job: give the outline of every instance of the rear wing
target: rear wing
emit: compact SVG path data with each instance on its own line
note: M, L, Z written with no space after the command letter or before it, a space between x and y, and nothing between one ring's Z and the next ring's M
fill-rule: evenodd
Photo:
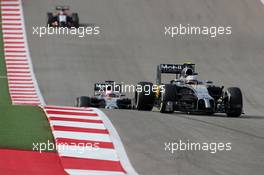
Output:
M94 95L98 95L110 90L110 91L122 93L122 86L121 84L117 84L114 82L108 82L104 83L95 83L94 86Z
M189 68L193 70L194 73L195 71L195 64L191 63L187 62L189 63L179 64L161 64L157 66L157 73L156 82L157 84L161 84L161 75L164 74L174 74L176 75L176 79L179 78L184 68Z
M55 9L58 10L69 10L71 8L68 6L56 6Z

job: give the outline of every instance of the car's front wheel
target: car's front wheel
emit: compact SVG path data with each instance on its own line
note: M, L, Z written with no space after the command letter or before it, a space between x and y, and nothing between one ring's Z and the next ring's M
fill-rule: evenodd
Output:
M243 100L242 93L240 89L236 87L229 87L225 93L225 109L227 116L234 117L238 117L242 114L243 110Z
M149 82L139 82L137 85L137 90L136 88L135 94L134 105L135 109L140 110L147 111L151 111L154 105L155 95L153 91L152 90L153 84Z
M72 16L72 22L74 27L77 28L79 27L79 17L77 13L73 13Z
M54 18L52 13L48 12L47 15L47 26L52 26L53 21L53 17Z
M168 84L164 85L164 92L161 93L160 108L161 109L159 109L161 113L173 113L174 111L174 104L173 104L177 99L177 89L176 85L171 84Z
M75 102L75 106L78 107L91 107L91 99L90 98L85 96L80 96L82 97L77 97Z

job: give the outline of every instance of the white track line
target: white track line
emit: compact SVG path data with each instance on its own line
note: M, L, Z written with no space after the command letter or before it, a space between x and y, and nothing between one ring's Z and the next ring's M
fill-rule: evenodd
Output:
M72 175L125 175L125 173L113 171L97 171L87 170L71 169L66 169L66 172Z

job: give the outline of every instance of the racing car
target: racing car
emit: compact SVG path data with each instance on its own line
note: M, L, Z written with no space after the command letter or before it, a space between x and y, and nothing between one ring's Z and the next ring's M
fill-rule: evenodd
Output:
M47 25L51 27L73 27L78 28L79 26L79 18L78 13L71 13L69 9L69 6L57 6L55 7L55 11L54 13L48 12L47 15Z
M113 81L106 81L102 83L95 83L94 86L94 96L92 97L85 96L77 97L75 102L75 106L78 107L94 107L98 108L115 109L131 109L132 107L132 100L126 97L122 92L121 84L117 84Z
M133 107L138 110L142 110L151 111L153 107L157 107L161 113L172 113L176 111L191 113L197 113L211 115L215 113L224 113L228 116L233 117L239 117L243 112L243 101L241 89L237 87L230 87L226 89L222 86L218 86L214 85L212 81L206 81L198 80L197 75L199 74L195 72L195 64L189 62L182 64L161 64L157 66L157 71L156 84L149 82L139 82L137 86L141 86L143 87L148 86L152 89L151 93L146 93L144 90L140 91L136 90L135 94ZM175 79L171 80L170 82L164 83L161 81L162 74L174 74L176 75ZM152 87L156 86L155 88Z

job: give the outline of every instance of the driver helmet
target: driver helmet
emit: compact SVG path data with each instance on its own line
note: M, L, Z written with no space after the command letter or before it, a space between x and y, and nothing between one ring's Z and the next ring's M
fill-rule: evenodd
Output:
M186 77L194 74L194 73L193 69L186 67L182 70L182 72L181 73L183 77Z
M186 77L186 83L189 84L198 84L198 80L196 75L190 75Z

